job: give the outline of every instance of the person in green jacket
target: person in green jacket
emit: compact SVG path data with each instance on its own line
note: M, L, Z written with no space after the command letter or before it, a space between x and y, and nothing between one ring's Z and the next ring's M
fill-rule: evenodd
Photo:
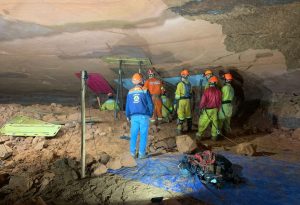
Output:
M113 97L113 94L111 93L109 93L107 94L108 98L102 105L100 109L101 111L108 110L110 111L115 110L119 110L119 106L118 105Z
M171 118L171 115L173 111L173 104L171 100L166 96L166 91L164 90L163 89L161 98L162 100L162 116L165 122L170 122Z
M233 105L232 107L232 102L234 98L234 90L231 84L231 83L233 79L232 75L229 73L225 73L224 76L225 83L221 90L222 94L222 104L221 109L220 109L218 114L219 122L219 128L222 132L223 129L225 131L224 134L229 134L231 131L230 123L232 115Z
M178 118L177 123L177 133L180 135L183 129L183 124L186 119L187 123L188 131L192 131L192 122L191 107L192 89L191 84L188 79L189 75L189 71L188 70L184 70L182 71L181 72L181 80L177 85L176 91L175 94L175 98L177 102L176 105Z

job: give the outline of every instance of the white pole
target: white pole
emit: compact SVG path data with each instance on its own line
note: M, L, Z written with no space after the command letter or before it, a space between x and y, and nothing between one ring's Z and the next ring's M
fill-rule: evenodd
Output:
M82 178L85 178L86 162L85 143L86 122L85 121L85 98L86 88L87 72L83 70L82 72L81 70L81 120L82 124L81 129L81 174Z

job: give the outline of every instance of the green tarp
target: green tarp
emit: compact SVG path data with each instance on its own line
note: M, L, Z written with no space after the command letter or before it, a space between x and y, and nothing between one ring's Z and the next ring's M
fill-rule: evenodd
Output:
M2 135L19 136L42 136L51 137L55 136L60 129L62 125L56 125L39 120L34 119L24 116L16 116L8 122L2 127L0 131Z

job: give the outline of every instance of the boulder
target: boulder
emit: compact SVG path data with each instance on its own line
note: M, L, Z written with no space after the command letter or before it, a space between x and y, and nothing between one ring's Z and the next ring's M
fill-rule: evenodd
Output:
M66 168L68 169L62 170L62 177L64 181L65 185L66 185L77 179L78 179L78 175L76 171L70 168Z
M25 151L26 150L28 150L29 146L28 144L24 144L18 143L16 146L16 151L17 149L18 153L21 153Z
M121 165L125 167L135 167L137 164L135 160L130 154L131 153L126 153L122 155L121 158Z
M8 184L9 183L10 175L9 174L4 172L0 172L0 188L3 187L3 186Z
M46 142L45 141L41 141L39 142L35 145L34 149L39 151L42 150L42 149L47 147L48 146Z
M157 148L155 152L158 153L167 153L167 152L164 148L160 147L161 148Z
M5 142L10 140L10 137L8 136L0 136L0 142L1 144Z
M148 141L150 144L153 140L154 142L155 137L152 135L148 135Z
M24 141L24 143L29 144L31 144L33 140L33 137L26 137Z
M169 149L176 147L176 140L173 138L169 138L168 140L167 138L167 142L166 140L168 147L169 148L171 148Z
M168 146L167 142L163 141L158 141L160 142L155 143L155 146L158 150L158 148L167 149L168 147Z
M81 118L81 114L79 113L75 113L68 115L67 118L68 121L79 121Z
M54 158L55 154L54 151L51 151L47 149L44 149L42 152L42 159L48 162L51 162Z
M74 122L69 122L65 124L64 127L66 129L74 128L76 125Z
M12 148L13 147L15 146L15 142L13 141L7 141L3 144L5 145Z
M149 146L149 152L151 153L155 153L156 151L156 150L153 146Z
M40 183L40 188L39 192L43 191L54 178L55 176L55 174L51 172L46 172L43 177L42 180L41 185Z
M34 137L32 141L33 146L34 145L38 143L41 139L38 137Z
M109 162L108 162L106 166L107 166L108 169L111 169L116 170L121 168L122 167L121 160L118 156L117 158L111 158Z
M107 168L104 164L99 164L95 170L94 169L93 175L95 176L99 176L107 172L108 169Z
M14 140L16 142L22 142L24 139L21 137L15 137Z
M186 135L181 135L176 137L176 142L177 148L180 153L188 153L192 151L197 148L197 146L195 142L190 136Z
M71 171L72 177L74 180L77 180L79 177L78 173L74 170Z
M13 153L11 148L10 147L5 145L1 145L0 148L0 159L4 160L10 157L12 154Z
M9 188L13 190L14 190L15 193L22 194L26 192L32 187L33 183L33 182L29 177L22 175L14 175L10 177L9 184Z
M67 161L68 166L69 166L74 169L77 169L78 167L79 162L76 161L76 159L72 159L68 158Z
M242 155L252 156L256 153L257 145L251 144L253 143L246 142L244 143L238 144L238 145L234 147L233 146L231 150L236 153Z
M102 152L99 157L99 162L105 165L109 162L110 158L110 157L107 153L103 152Z

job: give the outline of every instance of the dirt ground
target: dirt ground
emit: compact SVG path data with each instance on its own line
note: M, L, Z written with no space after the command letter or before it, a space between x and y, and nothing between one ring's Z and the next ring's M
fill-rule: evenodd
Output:
M49 204L151 204L151 198L161 197L165 199L164 204L203 204L203 203L177 193L170 192L153 186L126 179L107 173L96 175L93 171L99 161L103 161L104 154L109 156L108 160L121 158L128 153L129 141L120 137L129 135L129 126L122 113L119 120L114 120L114 113L109 111L101 112L96 109L87 109L87 119L95 122L87 124L87 178L80 180L80 144L81 140L80 113L79 107L67 106L53 103L49 105L34 105L26 106L15 104L7 104L1 105L0 120L1 126L15 115L23 115L48 122L59 123L63 125L58 134L54 138L36 137L18 137L0 136L0 151L12 153L10 157L4 157L0 162L0 204L41 204L41 200ZM253 125L261 116L255 114L243 124L233 121L233 132L229 137L213 143L209 138L209 133L203 143L215 150L229 150L238 143L249 142L258 147L254 157L264 156L266 155L276 159L295 162L300 162L300 130L282 129L276 129L268 122ZM157 131L156 126L151 126L149 133L148 148L148 154L177 153L176 141L175 122L160 124ZM193 133L185 133L194 138L196 130L196 125Z

